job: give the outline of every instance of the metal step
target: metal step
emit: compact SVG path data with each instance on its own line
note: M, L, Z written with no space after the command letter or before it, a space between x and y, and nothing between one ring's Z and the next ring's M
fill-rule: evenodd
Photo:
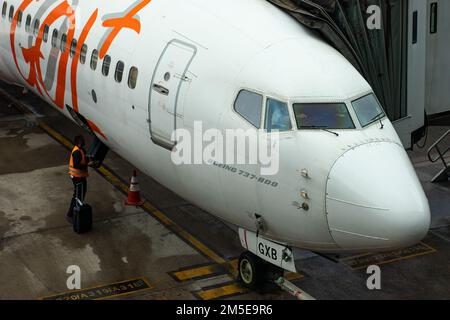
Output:
M431 181L432 183L443 182L447 182L450 176L450 165L445 158L446 154L450 152L450 142L446 146L442 146L444 143L446 138L450 136L450 130L449 130L441 136L428 150L428 157L431 162L434 163L440 160L443 163L444 167ZM433 157L433 152L437 152L437 155Z

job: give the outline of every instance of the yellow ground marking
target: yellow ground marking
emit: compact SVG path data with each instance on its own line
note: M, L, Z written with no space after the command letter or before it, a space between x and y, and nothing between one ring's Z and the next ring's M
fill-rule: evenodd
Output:
M204 266L196 267L175 272L172 275L179 281L185 281L197 278L204 277L225 271L224 273L228 272L236 279L237 277L238 259L234 259L224 264L213 264ZM303 278L305 276L297 273L287 272L285 278L290 281L298 280Z
M246 288L238 284L229 284L224 286L216 288L204 290L200 291L196 293L201 299L206 300L210 300L217 299L223 297L239 294L244 294L249 292L250 291Z
M210 300L217 299L225 297L232 296L249 293L251 291L239 283L233 283L231 284L226 284L222 286L217 287L196 292L195 294L203 300ZM298 280L304 278L304 275L296 273L288 272L284 277L289 281L293 281Z
M192 279L210 275L215 273L216 271L217 273L217 269L214 265L210 265L208 266L200 267L188 270L181 271L177 272L174 273L174 276L180 281L184 281Z
M297 273L289 272L285 274L285 279L289 281L293 281L303 279L305 276L301 274Z
M377 261L376 259L372 262L357 267L353 267L349 266L354 270L360 270L366 268L371 265L374 264L379 265L383 265L392 263L404 260L406 260L421 256L430 254L438 252L437 251L437 250L430 246L422 242L419 243L428 249L428 251L421 252L404 256L394 258L385 260ZM344 263L350 261L350 260L365 257L369 258L372 256L376 258L377 254L364 254L366 255L361 255L353 257L349 257L342 260Z
M101 300L114 298L134 294L140 292L147 291L154 288L154 286L150 284L147 278L143 277L135 278L109 284L98 285L96 286L78 290L74 290L57 294L44 297L38 298L38 300L48 300L60 297L67 296L69 297L77 295L79 293L88 293L95 290L105 287L111 287L118 286L125 283L129 283L135 281L142 281L148 286L143 288L121 293L109 295L105 294L105 296L95 297L95 294L90 300ZM68 300L74 300L72 299L65 299ZM81 300L80 298L76 300Z
M224 273L233 273L229 271L237 269L238 259L234 259L222 264L213 264L204 266L196 267L179 271L173 273L173 275L177 280L181 281L185 281L190 280L196 278L208 276L217 273L224 271Z
M228 262L212 250L178 225L148 201L146 200L143 207L161 221L166 227L170 227L175 233L189 243L204 255L216 263L222 264ZM73 149L73 144L61 134L50 127L44 122L36 118L36 122L41 129L60 143L69 149ZM128 192L129 186L125 185L122 181L109 170L102 166L102 167L97 170L112 184L119 188L126 193ZM0 94L12 101L19 110L24 113L30 113L29 109L20 101L13 96L2 89L0 89Z
M232 269L232 270L236 270L237 273L239 260L237 259L233 259L235 260L231 260L229 263L229 267L233 268ZM237 275L236 276L237 278Z

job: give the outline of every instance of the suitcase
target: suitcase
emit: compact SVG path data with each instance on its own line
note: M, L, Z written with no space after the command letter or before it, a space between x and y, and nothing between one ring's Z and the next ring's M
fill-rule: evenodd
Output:
M81 195L77 193L76 205L73 212L73 230L78 234L82 234L91 231L92 227L92 208L90 205L83 203L80 199L83 193L83 189L81 187Z
M78 234L82 234L91 231L92 227L92 208L90 205L86 204L79 204L74 208L73 221L73 230Z
M109 148L105 145L96 137L95 138L89 149L88 154L88 158L95 162L95 165L92 166L95 168L99 168L102 164L109 150Z

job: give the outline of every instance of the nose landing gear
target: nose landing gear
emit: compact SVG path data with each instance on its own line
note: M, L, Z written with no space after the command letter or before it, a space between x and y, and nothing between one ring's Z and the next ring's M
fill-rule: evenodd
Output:
M278 288L285 291L297 299L302 300L315 300L315 298L299 288L291 282L284 278L284 269L265 261L249 251L247 251L241 254L238 265L239 279L248 289L262 292L267 290L269 285L273 285L273 288L277 287ZM270 289L271 292L274 289Z
M251 289L256 289L261 283L261 273L262 261L255 255L249 252L244 252L241 256L238 264L239 278L243 283L247 287Z
M284 271L283 269L265 261L249 251L245 251L247 252L242 253L239 260L238 265L239 278L244 285L246 287L252 290L256 290L263 289L267 283L272 283L284 275Z

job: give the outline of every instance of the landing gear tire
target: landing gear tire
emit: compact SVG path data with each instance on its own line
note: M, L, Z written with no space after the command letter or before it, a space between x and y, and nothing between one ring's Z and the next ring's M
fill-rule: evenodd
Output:
M250 252L245 252L241 254L238 265L239 277L240 279L247 288L253 289L257 289L263 283L265 270L265 264L263 260Z

